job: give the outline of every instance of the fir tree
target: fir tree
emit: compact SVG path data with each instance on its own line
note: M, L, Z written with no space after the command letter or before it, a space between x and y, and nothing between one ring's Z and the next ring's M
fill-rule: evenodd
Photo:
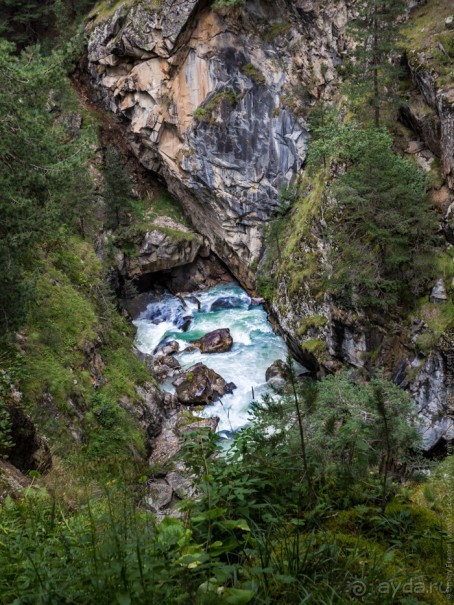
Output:
M118 153L113 146L108 146L105 161L105 193L107 225L111 228L117 228L128 221L128 215L132 208L132 192L131 183Z
M334 183L332 190L339 205L338 215L329 222L328 231L331 244L330 260L331 268L327 277L328 287L344 305L352 307L367 307L386 310L397 305L409 305L422 293L433 275L433 257L432 252L436 228L435 217L427 201L425 177L417 167L393 152L391 138L386 132L372 130L357 130L355 136L361 137L360 146L361 152L347 172Z
M0 35L21 47L31 44L37 41L39 36L39 32L44 32L51 22L52 0L1 0L0 5Z
M373 111L375 128L379 128L381 121L381 111L384 99L390 95L393 85L392 79L396 69L391 57L397 52L397 45L399 21L405 10L405 3L401 0L361 0L357 5L357 18L353 20L350 26L351 33L357 44L354 56L355 61L352 71L360 97L368 99Z
M82 141L70 139L63 126L56 124L48 105L50 89L58 96L65 83L62 55L54 54L46 58L42 57L38 49L30 49L19 58L12 54L14 46L4 41L0 41L0 77L7 87L4 94L0 95L0 212L2 219L0 223L0 335L19 326L24 317L28 302L33 299L33 273L36 264L37 246L44 243L48 245L60 236L61 229L67 219L65 212L70 202L76 179L81 177L81 167L85 161L85 147Z

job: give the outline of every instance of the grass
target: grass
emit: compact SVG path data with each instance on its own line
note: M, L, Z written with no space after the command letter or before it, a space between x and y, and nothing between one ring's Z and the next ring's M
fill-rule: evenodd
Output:
M261 85L263 85L266 83L266 79L262 72L261 72L250 63L249 63L242 68L243 73L247 75L250 79L257 83Z
M264 36L264 40L269 43L279 36L287 32L291 27L290 23L286 22L278 22L280 23L275 23L269 26L266 30Z
M295 205L294 209L291 216L291 227L289 230L289 236L283 252L283 257L290 257L300 245L301 238L308 234L311 228L313 220L319 215L320 209L324 198L325 184L324 173L321 171L312 178L308 176L304 179L301 185L302 190L307 189L308 193L302 196Z
M215 115L219 110L223 103L227 104L231 107L235 107L242 97L231 88L227 88L219 92L214 93L209 100L195 110L193 116L195 119L201 122L208 122L213 124Z
M37 301L29 315L24 334L20 388L23 394L23 403L42 432L49 436L51 445L57 451L74 452L81 449L72 435L77 432L89 443L91 437L100 431L93 419L93 407L99 395L107 401L118 418L109 438L105 430L106 441L110 440L128 451L129 443L136 444L135 450L140 451L137 443L144 443L144 436L131 415L121 409L119 402L126 397L132 406L139 402L135 387L151 380L149 373L132 351L133 334L130 326L117 312L104 285L104 277L102 265L88 242L74 237L41 259L41 269L37 282ZM119 434L128 433L128 440L117 440Z
M452 2L448 0L429 0L414 11L409 20L404 26L401 31L404 38L402 46L410 50L409 59L413 68L426 70L435 73L437 77L437 85L442 86L452 83L454 51L454 38L451 31L446 30L444 23L446 17L453 14ZM438 46L440 42L451 57L450 61L441 51ZM425 58L420 61L423 52Z
M305 350L311 354L320 362L323 356L326 351L326 344L323 340L315 338L310 338L301 342L301 347Z
M149 200L147 203L146 218L153 221L161 217L168 217L181 224L187 227L190 226L188 221L184 214L181 206L177 200L171 196L171 194L166 190L162 190L158 199Z
M310 316L303 321L300 325L298 331L298 336L304 336L309 331L315 329L321 328L325 326L327 322L327 318L321 315L317 314Z
M419 349L428 354L434 346L438 343L441 337L449 331L454 329L454 304L450 299L444 303L438 304L428 302L424 303L420 309L418 314L424 321L427 327L423 333L417 338L416 343Z
M454 329L454 303L452 298L453 292L452 282L454 277L454 264L453 251L449 250L445 252L439 252L437 256L437 276L442 277L447 291L448 299L442 303L430 303L428 295L419 301L416 316L424 321L426 327L424 331L417 339L416 343L418 347L422 352L427 353L439 342L443 335Z
M143 0L104 0L96 4L96 5L89 14L88 17L94 19L94 24L97 25L111 17L121 5L125 5L127 7L131 7L141 2Z
M295 186L290 206L286 213L269 224L265 235L266 247L265 257L260 266L257 278L257 285L260 296L273 303L282 315L288 314L281 299L281 289L276 288L278 283L285 286L292 305L297 309L301 298L305 299L312 298L315 303L321 302L324 292L324 286L322 278L322 259L318 244L317 237L313 231L317 226L325 196L325 174L321 171L313 176L306 174L301 183ZM321 340L316 339L308 344L304 337L309 330L316 330L322 327L326 320L315 312L312 317L305 317L295 313L292 330L298 338L299 345L307 350L308 345L320 358L325 348Z
M120 246L122 250L129 254L134 254L138 245L142 242L146 232L154 230L164 233L176 241L191 241L200 237L190 229L189 221L186 218L180 205L168 192L163 190L158 199L150 199L145 202L137 201L135 212L135 217L132 224L120 226L115 232L113 243ZM158 219L167 217L185 228L181 230L170 225L169 227L155 224Z
M323 284L321 278L321 259L316 237L313 232L314 226L318 220L325 195L325 183L323 171L312 177L307 174L300 185L301 193L291 209L290 220L286 220L285 228L282 233L283 244L278 269L278 274L283 277L287 276L289 297L298 296L303 286L317 300L323 293ZM295 332L299 331L300 326L298 325Z

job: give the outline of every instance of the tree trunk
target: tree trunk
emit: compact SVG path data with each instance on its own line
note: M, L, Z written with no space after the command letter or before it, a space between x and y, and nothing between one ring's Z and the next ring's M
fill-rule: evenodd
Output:
M309 499L312 503L316 497L313 489L312 480L307 460L305 438L302 417L298 396L295 383L295 377L293 368L291 362L288 364L290 379L292 387L295 405L300 436L301 454L306 479L308 488Z
M378 129L380 125L380 116L379 93L378 68L379 67L378 44L378 27L377 6L375 6L374 11L374 16L373 29L374 33L373 38L373 90L374 112L374 119L375 127Z

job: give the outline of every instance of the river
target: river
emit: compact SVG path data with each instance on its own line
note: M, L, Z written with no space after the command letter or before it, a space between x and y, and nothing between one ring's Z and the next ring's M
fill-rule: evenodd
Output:
M202 416L218 416L220 420L218 430L226 436L248 424L248 411L254 395L257 400L268 390L265 378L266 369L277 359L285 360L288 350L283 339L273 331L262 305L252 306L250 297L237 283L231 283L218 286L196 294L201 309L199 311L197 300L185 295L186 308L179 298L168 293L159 301L149 304L134 322L137 329L135 346L143 353L152 355L157 346L164 341L176 340L180 346L180 351L176 356L184 370L198 361L213 369L228 382L234 382L237 387L231 395L226 395L219 401L205 407ZM203 354L199 351L184 352L190 342L217 328L229 328L234 342L232 349L224 353ZM182 328L189 315L192 322L185 333ZM168 391L174 390L170 380L161 386Z

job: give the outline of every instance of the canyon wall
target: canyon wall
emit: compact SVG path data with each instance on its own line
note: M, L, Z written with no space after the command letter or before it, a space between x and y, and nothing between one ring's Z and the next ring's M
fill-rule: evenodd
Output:
M189 0L182 2L163 0L158 8L154 2L122 2L110 13L100 4L87 25L89 71L99 98L123 123L130 148L144 166L164 178L169 189L182 204L194 227L208 239L212 248L244 285L254 287L254 270L261 255L263 226L279 205L279 190L295 180L304 162L307 134L304 112L309 97L314 101L331 85L345 42L342 30L348 17L344 2L277 1L253 0L237 10L214 10L203 1Z

